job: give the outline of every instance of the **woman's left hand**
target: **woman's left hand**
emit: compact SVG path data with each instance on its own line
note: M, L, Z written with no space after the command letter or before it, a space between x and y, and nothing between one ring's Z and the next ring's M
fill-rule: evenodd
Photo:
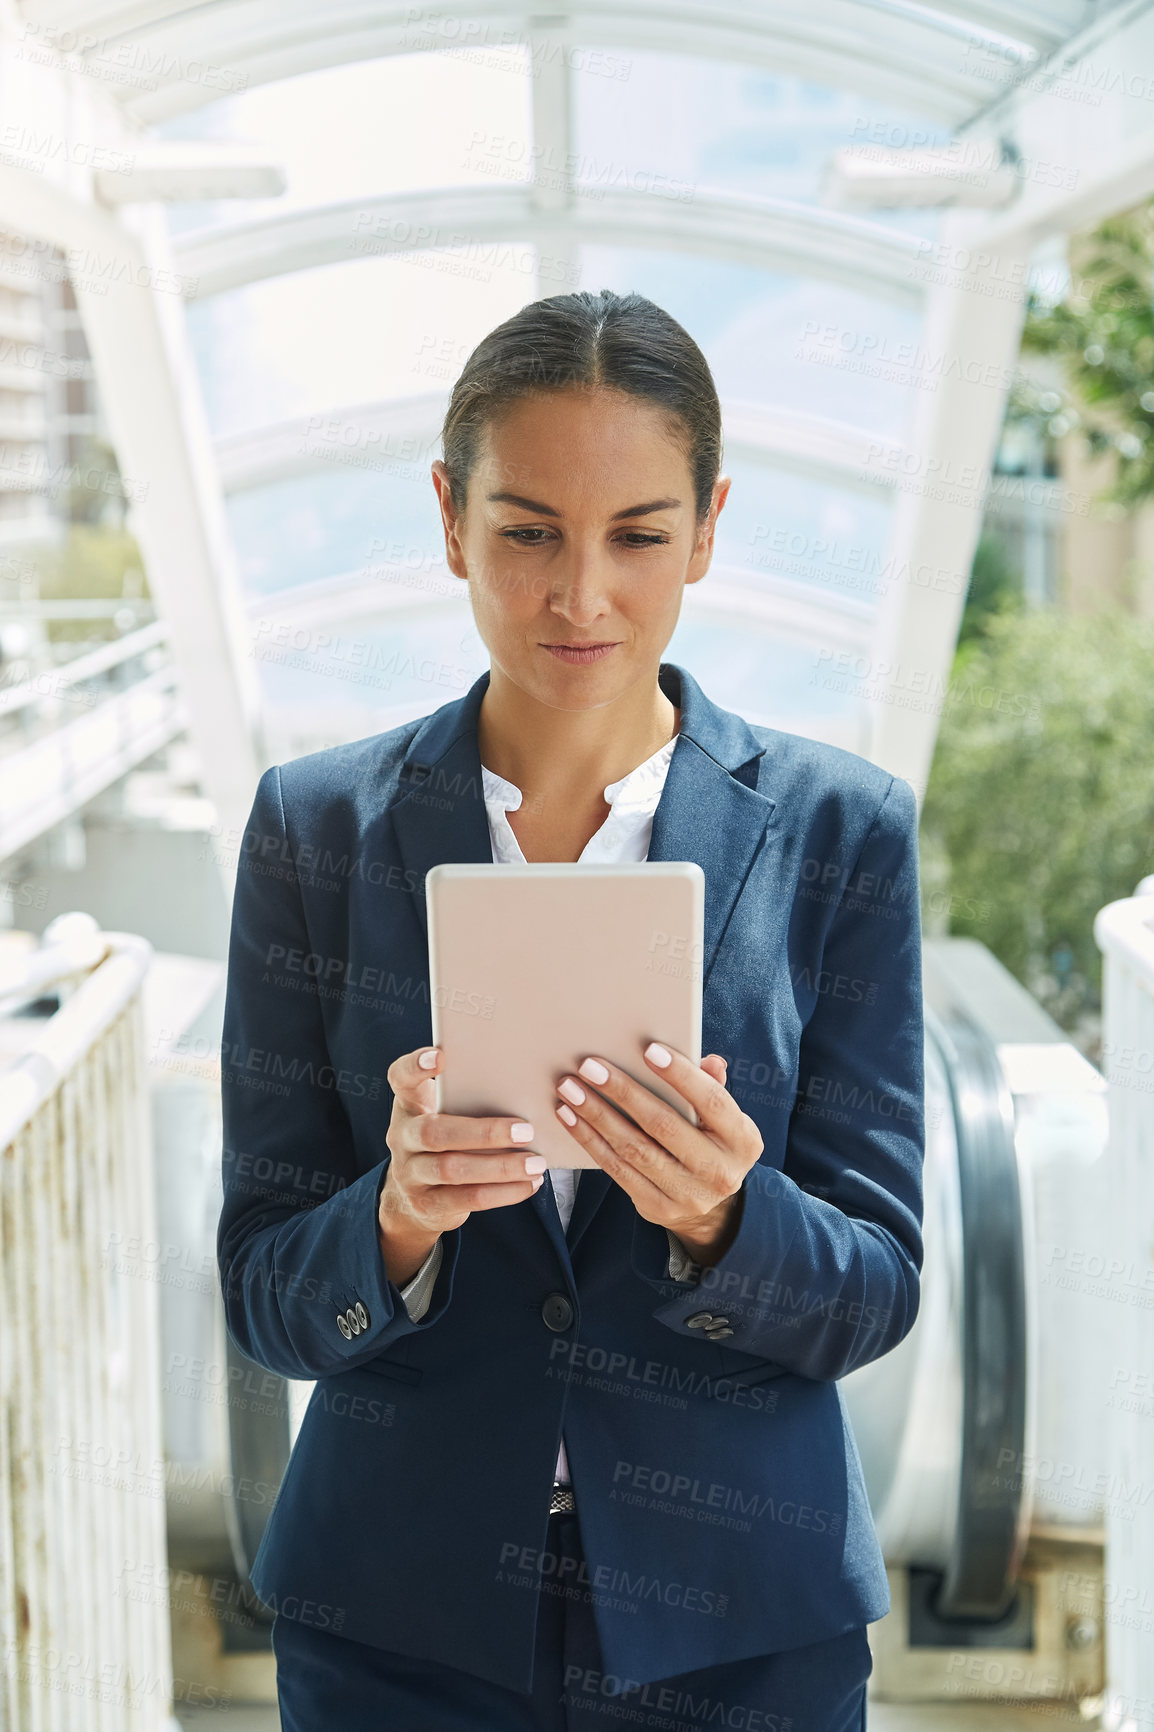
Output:
M719 1054L706 1055L699 1067L679 1053L650 1042L643 1053L647 1064L694 1108L699 1122L696 1126L656 1094L601 1058L586 1057L575 1076L564 1077L556 1086L564 1104L555 1109L575 1140L629 1195L643 1218L670 1230L699 1264L710 1264L722 1256L737 1232L744 1180L765 1146L755 1122L740 1109L725 1085L726 1061Z

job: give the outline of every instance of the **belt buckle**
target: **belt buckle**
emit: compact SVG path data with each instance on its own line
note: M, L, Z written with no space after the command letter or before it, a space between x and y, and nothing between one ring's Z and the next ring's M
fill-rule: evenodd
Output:
M550 1515L565 1513L570 1514L575 1512L575 1498L572 1486L555 1482L552 1491L549 1511Z

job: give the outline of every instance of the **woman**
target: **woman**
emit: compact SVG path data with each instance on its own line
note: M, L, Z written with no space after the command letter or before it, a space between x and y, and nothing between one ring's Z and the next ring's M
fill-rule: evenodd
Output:
M921 1268L922 1046L915 806L910 787L855 755L747 722L709 699L686 669L662 661L687 585L705 577L725 496L718 397L702 353L675 320L641 296L558 295L526 307L478 345L453 391L434 475L450 567L468 591L492 667L462 697L388 733L270 768L260 780L238 872L224 1022L224 1205L217 1244L229 1331L267 1369L316 1383L251 1579L272 1610L282 1718L288 1732L590 1729L616 1717L634 1726L849 1732L865 1725L867 1623L889 1610L888 1585L836 1379L895 1347L915 1321ZM706 879L702 1063L651 1045L640 1058L697 1109L695 1126L595 1052L558 1085L557 1116L597 1168L544 1175L517 1120L436 1114L423 879L438 860L696 859Z

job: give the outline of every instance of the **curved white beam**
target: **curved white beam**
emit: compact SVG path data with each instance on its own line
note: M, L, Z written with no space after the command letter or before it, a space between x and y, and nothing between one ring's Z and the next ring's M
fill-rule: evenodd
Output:
M1062 26L1045 30L1041 6L985 3L931 9L899 0L811 0L802 8L792 0L711 0L671 6L668 0L578 0L565 8L564 31L573 46L625 53L651 51L724 60L845 88L921 117L952 125L984 105L991 91L972 50L991 42L1019 54L1022 67L1063 38ZM156 121L253 86L325 68L398 53L461 48L485 53L525 39L533 28L534 13L481 0L454 0L454 6L401 4L388 0L337 0L322 9L310 0L27 0L28 19L50 41L52 31L87 33L94 73L102 60L121 69L112 87L125 106L142 122ZM1060 0L1060 15L1073 0Z
M215 449L223 492L233 494L310 474L328 472L343 465L381 471L425 469L437 451L448 393L433 392L369 404L337 406L218 440ZM794 474L871 494L887 493L895 487L899 442L883 439L868 430L808 414L742 401L722 403L725 457L764 463Z
M914 236L863 219L785 200L703 197L684 202L629 191L575 192L567 208L542 209L529 186L509 188L453 189L354 200L276 215L262 221L179 236L175 248L180 270L203 298L270 277L339 262L428 250L478 248L485 263L513 241L533 241L544 252L581 241L687 252L763 269L820 278L904 304L920 305L924 291L915 273L925 249Z
M427 462L425 453L438 441L448 398L447 392L430 392L360 405L340 405L218 439L214 445L222 490L229 495L309 474L332 471L343 459L351 466L374 469Z
M1099 10L1092 0L947 0L946 4L937 4L936 9L975 29L987 30L991 35L1031 45L1044 53L1089 23Z

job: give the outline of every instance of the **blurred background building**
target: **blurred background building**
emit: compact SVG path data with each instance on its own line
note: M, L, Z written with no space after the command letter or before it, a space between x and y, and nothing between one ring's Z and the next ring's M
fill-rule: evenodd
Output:
M873 1629L878 1725L1012 1725L1027 1712L1113 1729L1154 1727L1154 1212L1151 1208L1154 942L1143 882L1154 870L1154 9L1148 0L810 0L810 4L588 0L559 13L341 0L0 0L0 1109L2 1264L0 1427L0 1728L161 1726L274 1695L267 1623L245 1577L308 1392L243 1363L223 1334L213 1254L220 1160L218 1044L232 879L257 777L266 765L389 728L462 694L488 663L461 587L447 572L430 468L450 387L479 337L531 299L580 287L641 290L667 308L703 346L722 394L730 493L708 579L690 590L668 655L749 719L848 746L912 781L921 803L931 1133L924 1310L903 1348L844 1383L894 1584L894 1612Z

